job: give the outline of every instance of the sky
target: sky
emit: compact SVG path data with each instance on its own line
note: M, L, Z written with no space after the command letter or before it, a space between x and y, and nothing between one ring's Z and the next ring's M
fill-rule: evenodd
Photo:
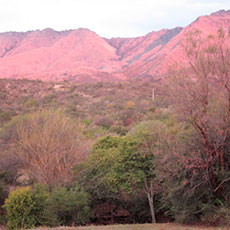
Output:
M15 31L22 32L40 29L51 28L58 31L81 28L87 28L95 32L99 35L106 38L117 37L135 37L144 35L152 31L157 31L166 28L168 29L180 26L184 27L188 25L198 17L202 15L206 15L223 9L230 10L230 0L0 0L0 32Z

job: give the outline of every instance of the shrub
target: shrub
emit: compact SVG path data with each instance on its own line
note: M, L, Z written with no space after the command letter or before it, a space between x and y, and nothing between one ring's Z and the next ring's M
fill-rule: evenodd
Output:
M16 114L17 113L13 110L3 111L0 109L0 125L2 125L10 121L12 117L14 117Z
M53 94L49 94L45 96L42 98L43 105L44 104L50 104L54 102L56 102L57 96L58 95Z
M113 125L110 127L110 131L118 134L121 136L125 136L128 132L128 129L125 127L124 127L117 125Z
M77 225L81 225L86 223L89 219L91 215L91 213L89 205L89 195L83 190L78 189L77 187L73 189L68 190L68 189L64 187L59 187L61 188L56 188L51 194L49 199L47 201L47 211L49 215L54 217L56 219L56 223L60 225L70 225L73 223Z
M227 205L223 204L219 207L213 205L209 205L210 207L210 211L206 213L203 213L202 217L201 215L201 222L205 223L206 225L210 225L215 226L213 225L220 226L230 226L230 209Z
M87 127L91 124L91 120L85 119L83 120L83 124Z
M3 207L6 211L7 225L8 230L24 229L31 228L43 225L52 227L59 225L69 225L73 223L80 225L86 223L89 219L91 215L89 204L89 198L88 194L84 191L77 188L73 189L68 189L63 187L57 188L50 193L48 191L46 186L37 184L33 190L31 187L18 188L11 192Z
M113 122L110 118L106 117L102 117L98 118L95 122L96 125L104 128L105 129L109 129L110 127L113 123Z
M128 109L131 109L135 107L135 102L134 102L130 100L130 101L127 102L125 106L127 110Z
M7 193L8 187L4 181L4 180L6 176L6 172L0 172L0 207L4 202L4 201L7 196L8 192Z
M38 104L37 100L33 98L30 98L24 103L27 108L30 108L38 106Z
M1 206L3 205L6 198L8 194L8 187L3 180L4 176L5 178L5 173L1 173L0 171L0 224L3 224L5 222L5 218L3 210Z
M7 213L6 216L8 221L7 224L7 229L12 230L10 229L32 228L40 225L43 223L42 218L42 214L44 211L45 205L45 200L47 199L48 195L43 189L38 189L34 191L32 191L31 187L27 187L23 188L18 188L10 193L9 197L6 199L4 207Z

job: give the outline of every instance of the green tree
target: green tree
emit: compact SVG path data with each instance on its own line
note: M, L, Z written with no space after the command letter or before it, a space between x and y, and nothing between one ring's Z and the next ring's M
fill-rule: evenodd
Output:
M88 160L76 166L74 170L75 174L75 178L80 186L85 188L85 190L91 194L92 200L92 205L95 206L102 201L105 201L113 203L119 203L119 194L116 192L111 190L107 180L107 175L111 168L113 164L114 159L117 153L117 148L119 144L122 140L119 137L107 136L102 138L97 142L93 146L91 154L89 156Z
M132 194L136 194L141 191L145 192L146 196L148 200L152 218L152 222L156 222L153 200L156 194L159 190L159 186L154 180L155 176L154 171L154 146L155 142L150 142L150 140L153 136L149 134L139 136L133 137L129 136L125 137L117 137L107 136L99 140L95 145L87 163L92 170L91 176L91 180L96 181L98 186L103 185L102 187L107 186L113 193L121 193L123 192Z

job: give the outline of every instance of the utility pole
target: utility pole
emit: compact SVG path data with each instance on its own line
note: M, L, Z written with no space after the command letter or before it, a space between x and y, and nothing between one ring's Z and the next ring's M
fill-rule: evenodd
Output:
M154 87L152 90L152 100L154 103L154 98L155 96Z

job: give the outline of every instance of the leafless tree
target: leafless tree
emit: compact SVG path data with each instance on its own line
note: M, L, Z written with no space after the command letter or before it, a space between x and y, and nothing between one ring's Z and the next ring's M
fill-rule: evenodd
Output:
M199 137L201 147L194 150L194 153L190 155L191 160L187 159L187 164L195 170L202 169L206 174L205 178L213 187L215 192L227 183L230 179L226 179L226 172L230 169L226 162L229 158L227 149L228 147L228 140L230 136L230 54L229 37L224 30L220 29L217 34L204 37L200 31L195 31L191 33L187 34L187 38L183 44L186 57L186 63L178 65L174 69L169 79L165 79L165 93L168 97L171 106L177 113L180 119L189 123L195 130ZM222 181L217 180L217 174L218 169L222 174Z
M62 185L68 183L72 177L72 170L75 165L84 159L88 149L80 133L79 127L62 112L60 111L40 111L29 115L24 119L16 124L16 139L13 147L17 156L22 160L25 171L37 181L41 183L48 184L51 188L57 185Z

